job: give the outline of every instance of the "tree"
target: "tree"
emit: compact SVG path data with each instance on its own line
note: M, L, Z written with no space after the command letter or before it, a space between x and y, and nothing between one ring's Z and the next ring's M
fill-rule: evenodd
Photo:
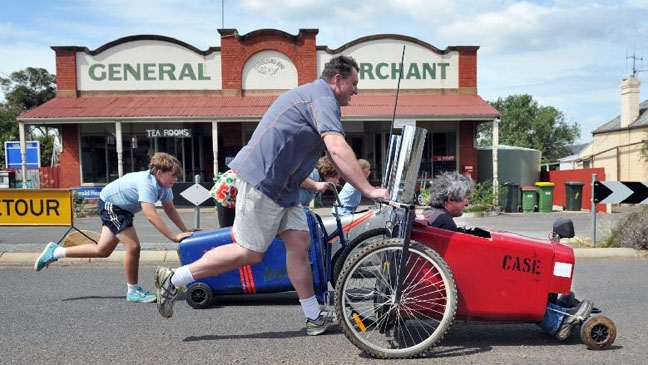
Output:
M568 147L580 136L580 126L576 123L570 125L565 122L563 113L552 106L540 106L529 94L509 96L505 99L499 98L494 102L488 102L502 114L499 126L499 140L500 144L537 149L541 151L543 161L549 162L572 154ZM492 123L484 123L478 127L478 139L481 146L492 146Z
M4 102L0 102L0 151L0 167L4 167L5 161L4 141L13 140L18 140L18 124L16 119L21 113L38 106L55 97L56 93L56 77L43 68L33 68L29 67L25 70L14 72L7 78L0 77L0 85L5 97ZM27 132L30 140L39 139L41 146L41 165L46 166L50 164L52 152L53 136L58 132L55 128L31 126Z

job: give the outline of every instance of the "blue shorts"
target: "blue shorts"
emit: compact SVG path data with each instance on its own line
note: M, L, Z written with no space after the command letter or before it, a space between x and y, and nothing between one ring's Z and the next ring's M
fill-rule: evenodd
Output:
M133 226L133 222L134 214L108 202L104 202L103 200L99 200L98 205L99 215L103 225L107 226L113 234L117 235L125 229Z

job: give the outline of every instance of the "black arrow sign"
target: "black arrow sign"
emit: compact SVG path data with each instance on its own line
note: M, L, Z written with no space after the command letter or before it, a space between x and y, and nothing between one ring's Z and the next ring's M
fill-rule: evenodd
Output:
M594 181L594 203L636 204L648 204L648 184L641 182L629 182L607 181Z
M639 204L643 202L648 198L648 186L641 182L624 182L625 185L632 190L633 190L633 194L629 197L625 199L622 203L635 204Z
M603 184L603 182L599 181L595 181L594 184L594 197L593 199L594 203L599 203L606 198L612 194L612 190Z

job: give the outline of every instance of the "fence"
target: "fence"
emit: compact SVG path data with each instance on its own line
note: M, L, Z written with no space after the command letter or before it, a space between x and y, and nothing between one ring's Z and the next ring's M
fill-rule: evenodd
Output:
M60 188L60 166L51 166L53 167L27 168L27 188L32 189L45 189ZM4 170L13 171L15 174L14 188L22 188L23 184L22 169L9 168Z

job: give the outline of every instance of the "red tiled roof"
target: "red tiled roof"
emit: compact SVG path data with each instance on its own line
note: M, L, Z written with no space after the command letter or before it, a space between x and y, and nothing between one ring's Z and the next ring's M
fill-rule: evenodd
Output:
M440 119L449 120L491 120L501 114L478 95L399 95L396 114L396 118L410 118L436 120ZM394 110L395 97L390 95L357 95L352 97L350 105L342 108L342 116L354 119L358 117L387 117L391 120Z
M163 96L133 96L57 98L24 113L18 119L27 123L50 122L74 122L78 119L105 119L109 120L122 119L213 118L220 120L258 120L277 96L181 96L165 95ZM399 95L397 114L397 118L472 120L489 120L499 115L497 111L477 95ZM391 120L394 107L394 96L386 95L355 95L351 101L351 105L342 109L343 119L360 119L364 118L381 119L385 118Z

